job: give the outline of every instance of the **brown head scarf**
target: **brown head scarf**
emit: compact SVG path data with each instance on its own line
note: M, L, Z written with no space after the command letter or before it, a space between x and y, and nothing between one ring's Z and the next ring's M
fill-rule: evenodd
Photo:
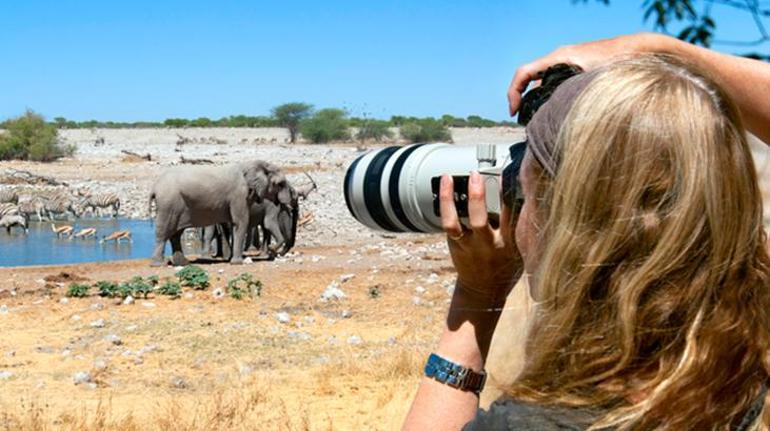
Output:
M594 79L598 75L598 71L591 71L574 76L561 83L552 94L549 100L540 107L526 126L527 144L533 155L551 177L555 177L560 161L560 156L556 148L556 142L561 127L576 99L582 92Z

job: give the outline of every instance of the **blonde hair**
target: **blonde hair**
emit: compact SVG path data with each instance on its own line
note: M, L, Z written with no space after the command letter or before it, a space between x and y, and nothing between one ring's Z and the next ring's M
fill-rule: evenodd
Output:
M558 135L557 150L562 152L562 163L554 179L542 179L549 184L542 199L545 216L540 234L539 297L536 320L529 335L525 367L509 393L516 398L546 404L594 407L603 413L594 427L614 426L623 429L716 429L736 426L757 396L770 368L767 351L770 344L770 262L765 246L761 197L753 161L737 109L713 82L671 58L651 57L621 61L605 68L577 99Z

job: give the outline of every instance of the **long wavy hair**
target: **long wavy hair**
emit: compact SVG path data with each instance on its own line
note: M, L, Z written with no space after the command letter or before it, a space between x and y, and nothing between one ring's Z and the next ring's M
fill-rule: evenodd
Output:
M599 417L593 428L612 426L621 429L726 429L737 424L757 397L770 369L770 260L766 251L761 198L756 172L737 108L719 87L703 75L671 58L652 57L622 61L606 67L577 99L559 133L557 148L563 159L555 178L540 177L539 220L538 310L529 334L525 367L509 392L513 397L538 403L598 408Z

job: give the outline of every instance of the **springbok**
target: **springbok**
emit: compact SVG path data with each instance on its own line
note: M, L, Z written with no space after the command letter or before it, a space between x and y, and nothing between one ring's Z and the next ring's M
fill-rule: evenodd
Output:
M95 236L97 231L96 228L85 228L74 234L75 239L76 238L84 238L91 237Z
M119 244L121 239L126 239L130 242L132 242L131 233L129 230L122 230L120 231L116 231L105 237L100 240L100 243L104 243L106 241L114 241Z
M57 227L53 222L51 225L53 232L57 234L57 236L61 237L62 236L68 236L72 235L73 227L69 225L65 225Z

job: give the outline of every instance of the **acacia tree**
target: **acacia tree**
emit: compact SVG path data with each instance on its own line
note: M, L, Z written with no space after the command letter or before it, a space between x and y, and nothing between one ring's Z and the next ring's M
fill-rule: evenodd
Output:
M273 108L271 112L278 124L288 129L290 134L290 141L292 144L296 142L300 122L309 117L312 113L313 106L309 104L295 102L280 105Z
M767 29L768 21L770 17L770 5L767 1L751 0L643 0L642 5L644 11L643 18L645 22L652 21L654 30L671 35L688 42L706 47L716 45L740 47L741 50L753 49L753 51L738 53L742 56L770 61L770 53L762 53L755 50L770 41L770 33ZM722 40L715 37L717 25L714 15L720 10L733 9L749 14L755 27L756 35L742 40ZM594 0L605 5L610 5L610 0ZM573 3L587 3L591 0L572 0Z

